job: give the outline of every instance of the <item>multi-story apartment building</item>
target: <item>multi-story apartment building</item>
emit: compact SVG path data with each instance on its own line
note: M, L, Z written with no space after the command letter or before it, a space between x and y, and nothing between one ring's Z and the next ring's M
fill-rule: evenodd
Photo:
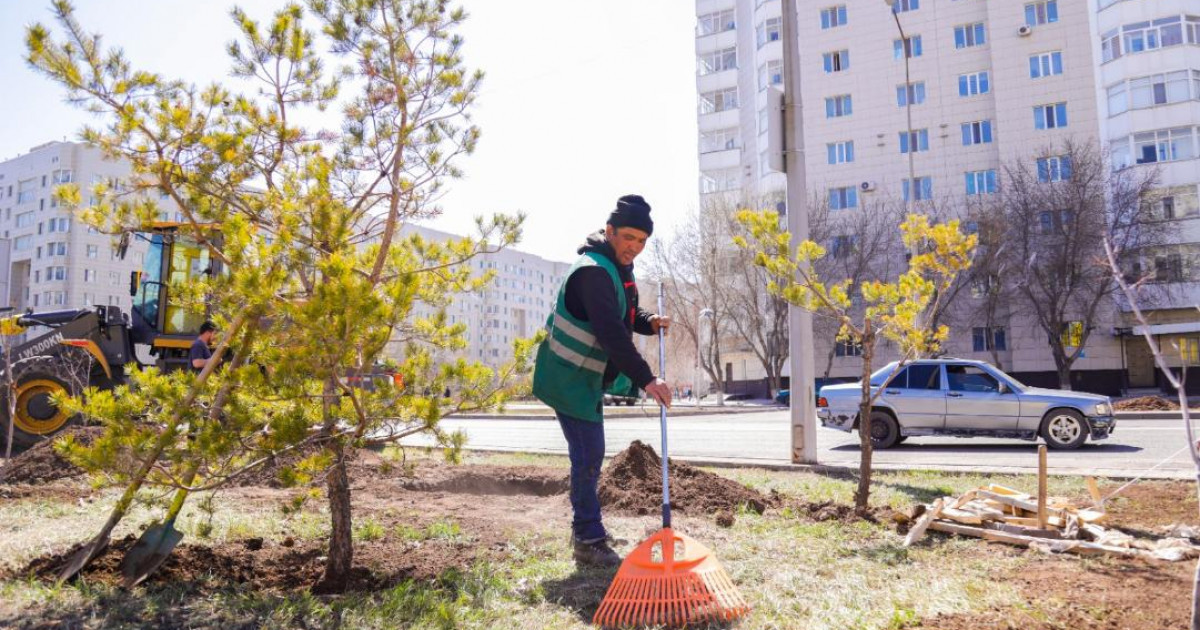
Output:
M130 272L141 268L147 249L146 243L134 238L123 260L116 256L110 235L97 232L77 218L71 209L60 206L52 193L58 184L77 183L87 204L91 185L97 181L119 182L130 173L127 165L105 159L99 150L84 144L69 142L50 142L33 148L27 153L0 163L0 230L10 246L9 261L0 272L7 275L9 289L2 299L16 310L60 310L104 304L118 306L127 314L131 306ZM166 219L176 217L172 202L162 199Z
M508 248L496 252L480 255L468 263L476 276L490 271L494 273L494 280L485 291L463 294L454 298L445 310L451 324L462 323L466 325L468 345L455 355L482 362L492 367L499 367L512 359L512 343L515 339L532 337L542 328L555 305L558 289L570 267L569 263L552 261L514 249ZM462 238L452 234L408 223L403 229L404 234L416 233L426 240L441 242ZM426 316L432 313L428 306L418 306L415 312L419 316ZM394 344L389 350L398 356L403 349Z
M891 11L881 0L830 0L826 3L797 2L802 106L808 192L835 212L861 212L877 199L940 200L964 207L972 196L996 192L1003 165L1027 159L1031 167L1053 173L1058 165L1053 156L1036 164L1039 152L1068 142L1101 143L1111 150L1114 169L1158 165L1164 216L1177 220L1177 281L1200 281L1200 203L1196 203L1200 174L1200 7L1192 0L1035 0L1027 2L989 2L982 0L894 0ZM784 83L781 0L696 0L701 208L710 196L732 193L760 199L781 198L785 177L771 170L768 140L770 89ZM1039 383L1056 381L1045 335L1030 319L1014 315L1000 331L953 329L948 351L959 356L989 359L995 343L1003 368ZM1145 345L1120 333L1133 329L1115 304L1101 330L1094 331L1073 370L1093 373L1089 381L1133 387L1157 384ZM1156 307L1156 334L1200 336L1200 319L1191 305L1200 301L1187 287ZM733 380L758 380L755 363L730 354ZM852 349L840 348L832 375L851 376L858 370ZM816 339L818 357L835 347L832 339Z

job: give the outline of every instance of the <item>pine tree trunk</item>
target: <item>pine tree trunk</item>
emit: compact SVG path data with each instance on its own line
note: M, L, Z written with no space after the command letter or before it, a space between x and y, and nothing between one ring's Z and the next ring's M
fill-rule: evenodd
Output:
M323 583L329 589L341 591L349 577L353 561L351 501L344 449L340 440L334 439L331 449L334 459L327 478L327 485L331 522L331 529L328 552Z
M331 529L325 571L319 590L326 592L340 592L345 588L353 561L351 499L343 440L333 435L337 423L332 408L332 402L337 395L337 382L332 376L324 385L323 434L328 440L326 448L333 460L327 474L327 490L331 521Z

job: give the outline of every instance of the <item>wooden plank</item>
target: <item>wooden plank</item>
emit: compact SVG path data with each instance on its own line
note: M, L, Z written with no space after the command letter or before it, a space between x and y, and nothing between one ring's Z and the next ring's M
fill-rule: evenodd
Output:
M1145 554L1143 551L1102 545L1087 542L1070 540L1051 540L1013 534L1006 532L950 523L943 521L935 521L928 526L933 530L973 537L1025 547L1036 545L1041 549L1062 553L1072 553L1080 555L1112 555L1124 557L1133 557Z
M956 510L961 508L976 497L977 490L969 490L953 501L948 507Z
M1038 505L1031 497L1027 499L1011 496L999 494L989 491L980 491L979 496L988 500L1019 508L1028 512L1034 515L1038 514ZM1064 517L1062 510L1056 510L1047 508L1048 515L1053 516Z
M1038 470L1037 517L1039 521L1039 528L1044 530L1047 526L1047 509L1046 505L1047 491L1047 450L1045 445L1039 445L1038 456L1039 463Z
M962 524L975 525L982 524L983 518L978 514L963 510L957 509L950 507L943 507L940 518L952 520Z
M1099 489L1097 480L1093 477L1085 477L1085 479L1088 491L1093 501L1094 507L1098 510L1103 511L1103 498Z
M909 531L904 542L905 547L911 546L923 536L926 530L934 520L938 518L942 511L945 503L945 499L939 497L920 518Z
M989 484L984 490L995 494L1008 496L1018 498L1032 499L1031 495L1005 486L994 484Z

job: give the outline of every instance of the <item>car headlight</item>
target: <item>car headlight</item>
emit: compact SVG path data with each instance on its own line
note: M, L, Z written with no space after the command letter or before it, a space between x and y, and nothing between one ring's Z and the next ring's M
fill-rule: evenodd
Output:
M1111 404L1106 402L1107 403L1100 403L1093 408L1091 415L1098 416L1109 416L1113 415L1113 410Z

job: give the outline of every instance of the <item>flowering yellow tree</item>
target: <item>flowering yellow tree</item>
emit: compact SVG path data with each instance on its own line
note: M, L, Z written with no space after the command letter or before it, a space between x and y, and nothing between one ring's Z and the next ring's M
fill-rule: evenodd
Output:
M818 277L813 263L825 256L826 250L818 243L806 239L792 250L791 234L783 230L777 212L743 210L737 217L746 234L735 237L735 244L755 252L755 264L765 269L770 279L768 290L796 306L831 318L840 323L837 341L854 344L862 348L862 395L859 410L859 431L861 448L860 477L855 499L857 509L861 512L868 508L872 455L872 405L887 383L872 388L870 381L876 345L881 338L897 344L901 363L935 352L949 335L946 325L930 326L926 314L937 307L959 274L970 267L977 243L976 236L962 233L957 220L933 224L924 215L910 214L900 227L903 243L910 253L908 269L892 282L870 281L859 284L858 296L852 295L851 280L827 281ZM862 309L851 309L854 297L861 298Z

